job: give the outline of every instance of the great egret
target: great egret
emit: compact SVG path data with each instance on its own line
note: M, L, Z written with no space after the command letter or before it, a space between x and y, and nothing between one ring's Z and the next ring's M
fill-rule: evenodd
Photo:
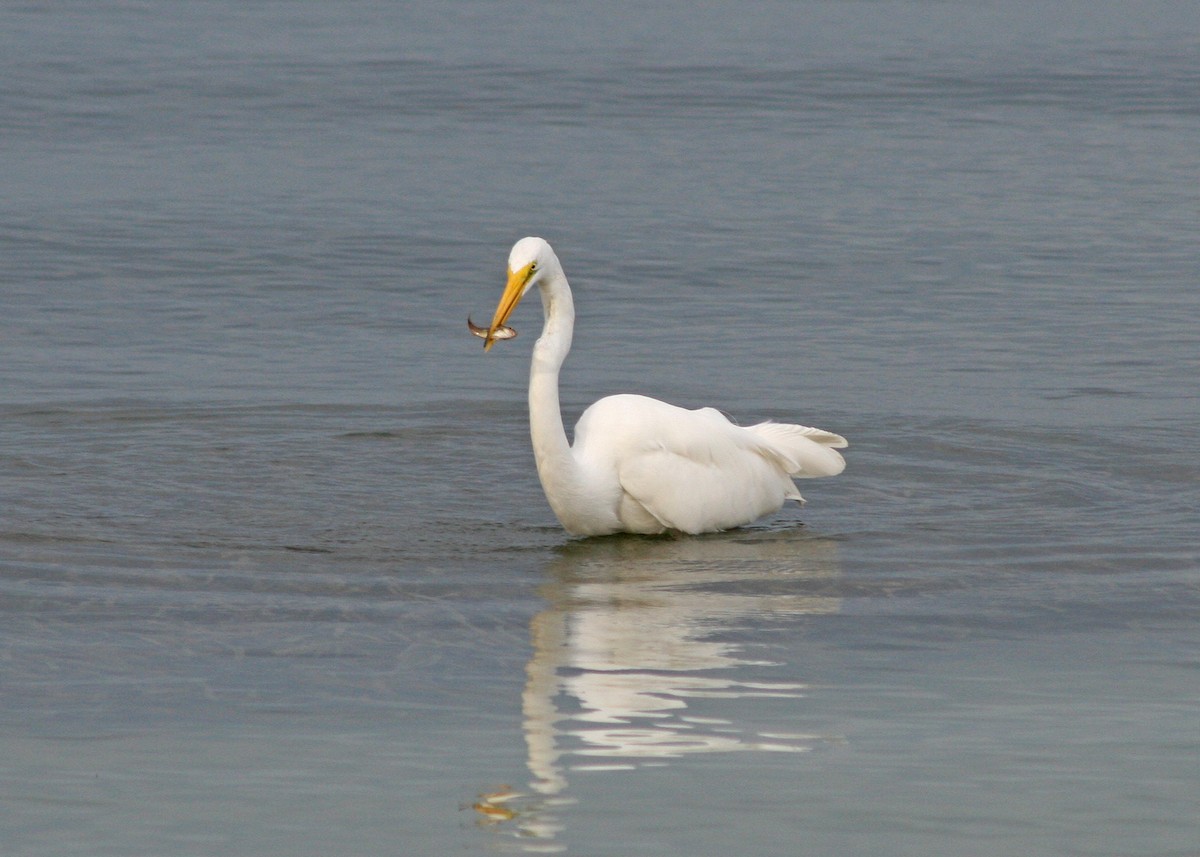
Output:
M845 468L844 458L834 449L848 446L844 437L812 427L768 422L745 427L735 425L714 408L688 410L641 395L623 394L606 397L592 404L577 421L573 446L568 442L561 417L558 388L559 372L572 343L574 312L572 294L560 262L548 241L529 236L516 243L509 254L507 284L488 329L469 324L471 331L484 338L484 349L517 333L504 325L524 295L536 285L541 294L545 317L544 328L533 349L529 393L531 439L538 472L548 502L563 527L572 534L588 536L622 532L653 534L671 530L692 534L719 531L743 525L780 509L787 499L804 502L791 479L837 475Z

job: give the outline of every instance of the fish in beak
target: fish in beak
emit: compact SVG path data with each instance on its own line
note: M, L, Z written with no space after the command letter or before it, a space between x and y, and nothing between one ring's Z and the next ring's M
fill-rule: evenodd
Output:
M484 351L489 350L495 341L515 338L517 334L515 330L505 324L525 293L536 266L532 262L514 271L509 270L506 286L496 309L490 327L484 328L474 325L468 317L468 325L471 333L484 339Z

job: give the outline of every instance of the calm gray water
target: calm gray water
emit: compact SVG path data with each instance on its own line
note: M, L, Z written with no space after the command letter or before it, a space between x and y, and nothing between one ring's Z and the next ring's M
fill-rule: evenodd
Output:
M857 2L694 4L146 2L6 4L0 11L0 834L5 855L251 855L564 853L582 855L1191 855L1200 854L1200 429L1200 144L1200 8L1193 3ZM562 382L568 422L600 394L625 391L828 428L851 439L845 474L803 486L810 503L738 532L693 539L568 539L543 502L528 448L524 396L529 347L541 322L536 300L513 318L523 337L484 356L463 321L491 317L510 244L530 232L552 240L576 289L579 330Z

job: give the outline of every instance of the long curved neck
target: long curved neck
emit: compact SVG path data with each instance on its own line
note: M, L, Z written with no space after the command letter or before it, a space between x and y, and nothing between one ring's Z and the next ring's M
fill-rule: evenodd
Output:
M561 415L558 387L560 369L570 349L573 334L574 310L571 292L565 276L558 271L539 285L545 316L544 329L533 350L529 391L530 425L533 450L542 484L552 504L575 479L577 465L571 453Z

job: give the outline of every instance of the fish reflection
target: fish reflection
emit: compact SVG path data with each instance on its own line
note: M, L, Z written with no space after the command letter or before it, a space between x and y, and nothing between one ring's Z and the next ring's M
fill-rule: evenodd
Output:
M740 751L800 752L817 740L808 735L753 732L729 718L696 715L689 707L697 700L803 696L802 683L743 680L750 667L771 665L745 657L742 644L724 634L740 625L791 616L837 612L841 600L828 594L838 575L836 543L794 531L752 530L695 539L620 537L569 543L549 566L542 593L549 605L531 621L532 650L522 704L531 782L529 795L505 791L500 815L512 812L512 831L527 850L562 850L553 840L561 828L553 807L569 804L568 777L572 772L630 769L643 765L662 765L687 754ZM724 706L721 713L735 715L744 706Z

